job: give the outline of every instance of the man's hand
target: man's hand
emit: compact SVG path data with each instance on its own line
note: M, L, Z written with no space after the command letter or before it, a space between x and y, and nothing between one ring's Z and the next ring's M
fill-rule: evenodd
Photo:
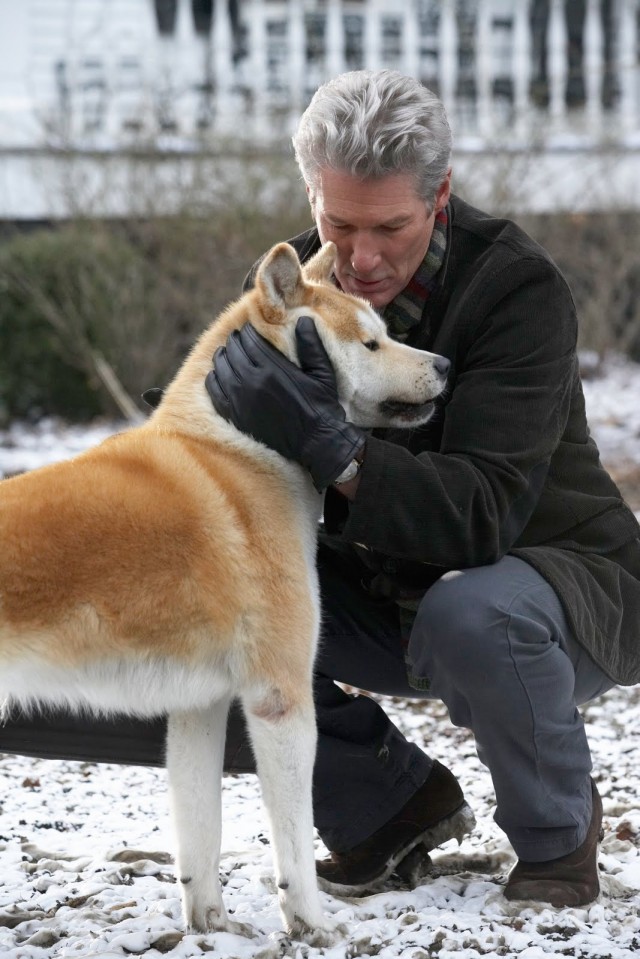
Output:
M364 447L365 433L346 421L345 413L338 400L334 370L311 317L303 316L297 321L296 336L300 368L290 361L266 340L249 324L230 335L225 346L218 349L214 356L214 368L206 377L205 385L217 412L239 429L286 457L303 465L310 473L317 490L321 492L333 482Z

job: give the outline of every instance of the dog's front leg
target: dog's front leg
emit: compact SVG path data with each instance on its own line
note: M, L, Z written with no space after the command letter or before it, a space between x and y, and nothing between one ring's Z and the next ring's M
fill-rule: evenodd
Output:
M332 945L344 930L336 927L324 916L320 903L316 876L313 843L312 782L316 743L316 730L313 704L310 695L308 701L290 706L283 712L270 713L249 697L243 701L266 808L270 819L279 901L286 929L291 936L319 947Z
M223 931L246 935L253 935L251 927L228 919L222 898L219 877L219 867L221 836L221 785L229 698L216 703L208 710L172 713L168 719L167 760L170 799L177 840L177 877L181 886L183 910L187 928L198 932Z

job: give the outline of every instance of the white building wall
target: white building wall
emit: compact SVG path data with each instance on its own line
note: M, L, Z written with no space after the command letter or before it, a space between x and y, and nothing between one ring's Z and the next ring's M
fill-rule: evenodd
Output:
M633 169L640 150L640 0L611 0L613 13L605 36L601 0L588 0L580 40L583 48L581 78L572 75L567 14L577 9L572 0L549 0L550 11L542 33L532 30L532 14L541 7L535 0L214 0L210 30L197 31L193 0L175 0L175 28L163 35L158 29L157 8L167 0L0 0L0 217L13 205L2 186L14 178L6 163L23 162L28 153L67 150L116 154L142 147L163 152L224 151L231 141L284 150L297 118L318 84L345 69L388 66L410 73L437 90L447 106L459 157L474 151L477 157L527 151L596 153L613 150ZM583 86L578 101L567 92Z

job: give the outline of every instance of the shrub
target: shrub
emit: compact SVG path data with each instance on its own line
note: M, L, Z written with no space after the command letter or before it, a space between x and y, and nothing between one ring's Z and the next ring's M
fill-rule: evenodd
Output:
M120 412L127 413L126 400L140 371L140 354L153 329L156 291L152 273L135 247L126 238L108 232L105 228L85 223L69 225L54 231L41 231L16 238L0 248L0 395L6 414L22 416L57 413L82 419L100 412L113 412L120 388Z
M225 305L240 294L243 277L255 259L273 243L305 228L310 219L304 203L284 203L266 212L253 208L250 195L207 216L185 213L136 221L81 220L11 238L0 247L0 413L7 417L37 417L54 414L75 420L118 413L132 419L143 405L139 396L146 387L167 384L199 333Z

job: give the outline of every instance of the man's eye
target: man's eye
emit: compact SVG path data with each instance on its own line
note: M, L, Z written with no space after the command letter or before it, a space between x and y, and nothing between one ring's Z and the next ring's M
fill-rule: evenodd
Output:
M375 340L371 340L364 342L364 346L369 350L373 352L379 350L379 343Z

